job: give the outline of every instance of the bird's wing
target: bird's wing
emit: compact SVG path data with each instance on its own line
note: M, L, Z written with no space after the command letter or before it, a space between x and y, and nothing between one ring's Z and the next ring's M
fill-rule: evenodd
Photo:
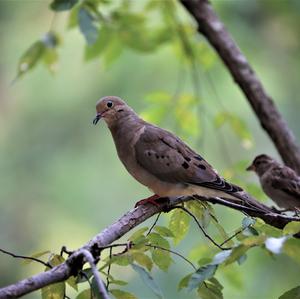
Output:
M272 170L271 184L274 189L278 189L283 191L289 195L300 200L300 178L296 173L295 171L288 167L284 166L280 166L273 169Z
M243 191L240 187L230 184L220 177L212 167L198 154L190 148L181 140L171 133L155 126L150 125L146 125L143 133L135 144L135 152L137 161L139 165L158 178L163 181L174 183L193 184L223 191L227 193L233 193Z

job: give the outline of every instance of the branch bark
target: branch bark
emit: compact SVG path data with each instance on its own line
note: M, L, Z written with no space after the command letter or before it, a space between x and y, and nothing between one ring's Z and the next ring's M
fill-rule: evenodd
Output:
M272 140L284 163L292 168L300 175L300 148L293 133L289 128L286 122L276 107L272 99L266 92L262 84L244 56L219 18L215 13L211 5L208 0L181 0L182 4L195 19L198 25L198 31L203 34L214 48L227 67L236 83L237 83L245 95L257 117L262 127L268 134Z
M77 250L63 263L47 271L22 280L16 283L0 289L0 299L17 298L44 287L48 285L66 280L72 275L76 276L83 266L84 262L84 256L83 252L87 251L91 253L95 260L99 259L102 250L124 235L135 227L155 214L166 211L179 204L196 198L192 197L182 197L180 198L171 198L169 203L165 203L159 206L150 205L140 206L128 212L117 221L109 226L83 246ZM259 204L257 208L250 204L241 205L228 199L218 198L206 198L197 196L197 199L210 202L214 204L219 204L237 210L241 211L249 215L263 219L267 223L278 228L282 228L288 223L292 221L300 221L299 217L291 217L274 212L266 206ZM258 207L262 205L264 209Z

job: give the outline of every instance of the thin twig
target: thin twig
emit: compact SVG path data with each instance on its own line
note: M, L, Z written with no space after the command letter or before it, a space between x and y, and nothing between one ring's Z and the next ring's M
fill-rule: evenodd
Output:
M203 228L194 214L189 211L189 210L182 206L174 206L176 207L172 207L172 209L176 209L177 208L181 209L191 216L197 224L200 229L205 237L211 241L215 246L222 250L227 250L232 249L231 247L227 247L225 248L220 245L215 241L214 241L212 237L209 236Z
M108 290L110 282L109 278L111 267L111 262L110 262L108 266L106 281L106 289ZM109 254L109 258L111 261L112 256L112 247L110 247Z
M156 249L158 249L169 252L180 257L181 258L191 265L196 272L197 269L192 262L179 253L169 249L156 245L149 244L145 244L145 246L150 247Z
M80 254L81 252L84 256L86 260L90 265L93 273L94 278L98 288L99 293L103 299L110 299L110 298L103 282L98 271L94 261L94 257L92 255L89 251L85 249L81 249Z
M146 235L147 236L148 236L156 225L158 221L161 214L161 212L159 213L158 214L154 222L148 231Z
M41 260L37 258L27 256L19 255L15 254L0 248L0 251L5 254L9 255L15 258L18 258L27 260L31 260L42 264L47 267L52 268L52 266L48 263Z
M239 234L243 232L245 229L249 227L249 226L246 227L241 229L236 232L231 236L225 240L219 245L222 246L231 240Z

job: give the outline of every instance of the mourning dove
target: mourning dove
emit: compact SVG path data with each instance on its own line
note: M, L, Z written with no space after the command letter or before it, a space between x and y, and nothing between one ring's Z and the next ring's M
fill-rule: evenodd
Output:
M264 154L258 156L254 159L252 163L247 169L249 171L255 171L259 178L262 188L267 195L280 207L287 209L295 210L300 208L300 178L295 171L287 166L282 165L272 158Z
M104 119L110 130L120 159L128 171L135 179L155 193L154 197L148 199L154 199L160 197L173 197L194 195L198 195L208 197L218 197L234 199L240 203L249 202L256 207L264 209L259 203L251 199L249 195L238 186L228 183L221 177L217 173L202 157L193 150L180 139L170 132L149 123L141 119L121 98L113 96L107 96L99 100L96 105L97 114L93 122L95 125L100 119Z

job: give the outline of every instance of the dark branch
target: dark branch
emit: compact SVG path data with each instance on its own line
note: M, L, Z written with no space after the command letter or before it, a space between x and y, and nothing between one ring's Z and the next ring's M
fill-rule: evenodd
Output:
M230 35L219 18L215 13L211 5L208 0L181 0L182 4L195 19L198 25L198 31L204 35L217 52L230 72L233 78L239 86L246 96L251 106L263 127L270 137L286 165L288 165L300 174L300 149L295 137L280 113L277 109L272 99L266 92L262 84L249 64L247 60Z
M9 255L15 258L21 258L19 259L29 260L40 263L49 268L52 268L52 266L48 263L41 260L37 258L21 255L18 255L5 250L0 248L0 252L4 253L5 254Z

